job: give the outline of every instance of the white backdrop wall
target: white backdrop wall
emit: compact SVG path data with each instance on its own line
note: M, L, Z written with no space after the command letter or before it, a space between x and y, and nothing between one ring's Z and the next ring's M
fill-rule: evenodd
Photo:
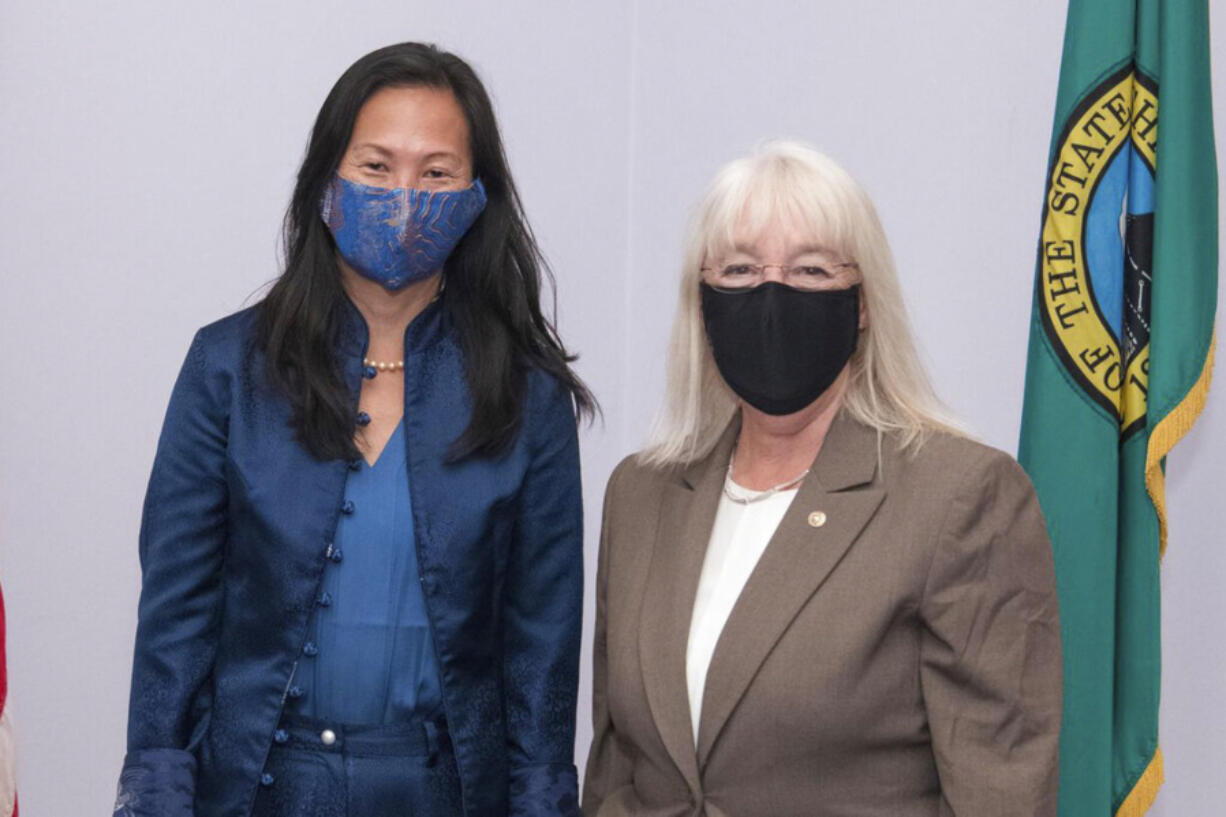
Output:
M194 328L243 306L277 273L277 230L310 125L329 86L349 63L374 47L409 38L437 42L471 59L490 88L532 223L557 274L560 329L604 407L605 420L582 433L590 586L603 483L618 458L638 447L663 388L663 354L675 300L682 233L690 208L717 167L767 136L812 140L848 165L874 196L892 241L917 333L942 395L985 441L1015 452L1037 228L1063 29L1064 3L723 0L719 2L327 2L98 3L10 0L0 4L0 434L0 576L8 605L11 702L17 717L22 812L36 817L106 813L123 753L128 681L139 577L135 546L140 504L169 390ZM1164 667L1162 737L1169 775L1153 815L1191 817L1219 812L1216 784L1226 763L1226 609L1221 490L1226 478L1226 409L1216 393L1199 424L1169 460L1171 544L1164 569ZM1214 18L1218 130L1224 132L1226 26ZM582 769L589 738L589 638L585 641L577 759Z

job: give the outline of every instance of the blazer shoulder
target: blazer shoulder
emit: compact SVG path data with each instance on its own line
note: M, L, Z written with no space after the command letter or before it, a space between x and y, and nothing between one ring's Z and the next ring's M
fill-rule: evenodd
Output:
M254 329L254 308L248 308L206 325L195 332L172 390L170 412L174 413L176 405L193 405L206 411L221 423L227 415L234 398L245 379L242 374Z
M904 463L903 472L912 472L914 476L946 485L953 494L978 493L989 488L1033 493L1033 487L1028 476L1014 456L1002 450L971 438L946 432L933 432L914 454L901 453L896 458Z
M254 339L259 305L248 307L205 325L196 331L196 342L212 356L224 359L236 353L241 353Z
M621 502L630 501L639 507L641 498L648 496L658 496L665 485L680 478L681 468L676 466L666 467L650 465L642 461L641 452L636 452L624 457L613 470L608 481L606 491L606 507L613 507Z
M559 435L576 436L578 421L575 403L571 391L561 379L552 373L538 366L533 366L526 370L522 407L522 420L529 442L534 445L540 445L541 441ZM460 372L456 375L462 378L464 374Z
M570 392L559 377L541 366L533 365L526 368L524 375L526 404L531 407L554 406L565 403L573 403Z

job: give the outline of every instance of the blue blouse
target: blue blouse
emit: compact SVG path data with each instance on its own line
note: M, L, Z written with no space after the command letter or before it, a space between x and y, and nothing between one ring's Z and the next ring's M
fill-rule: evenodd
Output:
M402 419L373 466L359 459L348 475L342 512L324 576L308 642L304 647L289 694L302 715L349 725L386 724L434 714L441 706L439 672L421 585L404 446Z

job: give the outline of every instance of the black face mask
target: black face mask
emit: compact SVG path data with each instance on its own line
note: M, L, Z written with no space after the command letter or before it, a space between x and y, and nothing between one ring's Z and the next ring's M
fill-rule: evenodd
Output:
M700 283L702 312L716 365L730 388L750 405L772 416L795 413L816 400L835 380L855 350L858 334L859 312L859 285L842 290L805 291L776 282L766 282L748 290L731 291Z

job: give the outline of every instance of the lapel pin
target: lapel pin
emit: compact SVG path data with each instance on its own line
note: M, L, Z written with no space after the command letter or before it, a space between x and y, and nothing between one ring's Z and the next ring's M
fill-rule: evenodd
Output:
M813 511L808 516L808 524L815 528L823 526L827 520L827 515L821 511Z

